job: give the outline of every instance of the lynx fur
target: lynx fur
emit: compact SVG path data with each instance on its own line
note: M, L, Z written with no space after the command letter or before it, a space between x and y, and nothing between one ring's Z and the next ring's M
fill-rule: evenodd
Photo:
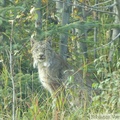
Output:
M32 39L31 41L32 49L32 55L34 60L33 63L34 67L36 67L38 68L39 78L41 82L45 89L47 89L51 94L52 95L56 94L59 90L60 93L59 89L62 90L59 88L64 88L66 92L67 91L70 89L70 92L71 96L74 95L74 97L69 97L73 102L73 99L76 100L76 104L77 103L81 102L80 99L84 99L85 100L84 96L88 95L90 98L91 94L91 89L90 84L92 84L88 81L85 82L82 78L82 75L78 72L73 71L70 66L60 55L56 54L54 50L52 49L51 44L49 41L40 41L38 42ZM77 101L76 98L79 97L79 98Z

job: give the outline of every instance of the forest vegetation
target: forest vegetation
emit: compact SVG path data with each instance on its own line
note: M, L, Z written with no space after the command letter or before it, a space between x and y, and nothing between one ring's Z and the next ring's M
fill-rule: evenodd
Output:
M90 117L97 117L94 115L117 115L118 119L120 119L120 51L120 0L0 0L0 120L52 120L52 106L51 102L52 100L49 92L44 89L40 82L38 78L38 74L37 69L33 69L33 61L31 53L31 49L30 40L31 36L35 36L37 41L46 39L49 35L52 39L52 43L53 49L65 59L73 66L79 70L83 71L82 74L93 80L94 83L92 85L93 89L99 89L100 94L94 94L92 103L88 106L84 106L84 108L74 111L74 112L67 108L63 111L64 115L59 116L61 120L86 120L93 119Z

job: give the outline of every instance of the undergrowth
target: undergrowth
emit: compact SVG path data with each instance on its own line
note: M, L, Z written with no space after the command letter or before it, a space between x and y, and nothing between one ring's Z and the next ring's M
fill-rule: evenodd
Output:
M63 103L62 98L59 102L63 108L60 112L59 116L61 120L81 120L79 119L85 120L89 120L91 115L100 114L120 114L120 68L120 58L116 60L116 62L112 64L108 62L107 63L106 56L101 56L100 58L96 59L94 64L95 66L96 71L96 75L95 75L99 82L97 82L93 83L93 87L94 89L98 89L100 91L99 94L95 94L92 99L93 99L92 103L88 106L84 105L84 107L76 108L72 109L68 106L67 106ZM38 79L38 74L34 73L30 74L29 73L25 74L21 72L19 72L14 76L15 86L15 95L16 100L15 107L15 116L16 120L51 120L52 118L52 110L53 108L52 103L52 99L50 95L41 85ZM0 120L11 120L12 116L12 88L11 81L9 78L9 73L5 65L4 65L0 75Z

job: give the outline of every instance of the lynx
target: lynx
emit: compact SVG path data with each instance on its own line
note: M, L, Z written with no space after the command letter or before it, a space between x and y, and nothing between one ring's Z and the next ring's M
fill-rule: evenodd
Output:
M75 103L76 105L81 103L81 99L85 100L86 95L90 97L91 97L91 86L90 88L91 82L90 84L89 80L85 82L82 78L82 76L79 72L75 72L69 64L58 54L52 49L50 41L47 40L41 41L38 42L32 39L31 41L32 45L32 55L34 60L33 65L38 68L39 78L41 82L44 87L44 88L48 90L52 96L56 95L60 95L57 93L60 93L64 88L65 92L70 90L68 99L72 104ZM71 102L71 101L75 101L76 102Z

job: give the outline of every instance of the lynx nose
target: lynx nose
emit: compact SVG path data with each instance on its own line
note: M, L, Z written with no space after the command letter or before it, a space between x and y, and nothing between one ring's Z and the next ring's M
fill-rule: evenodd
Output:
M39 57L41 59L45 59L45 58L44 54L40 54Z

